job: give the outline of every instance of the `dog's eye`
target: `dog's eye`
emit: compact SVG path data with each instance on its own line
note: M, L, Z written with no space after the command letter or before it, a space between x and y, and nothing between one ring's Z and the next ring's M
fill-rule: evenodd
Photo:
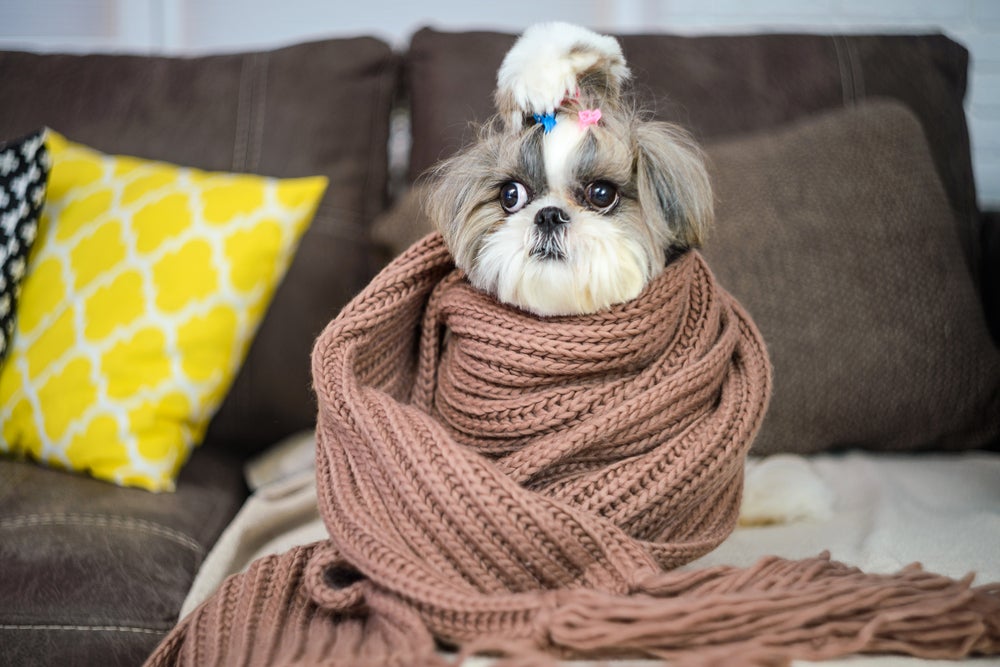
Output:
M528 191L524 185L515 181L510 181L501 186L499 197L502 208L508 213L514 213L522 209L529 201Z
M619 198L617 188L612 184L606 181L595 181L587 186L584 191L584 197L588 205L600 211L609 209L617 203Z

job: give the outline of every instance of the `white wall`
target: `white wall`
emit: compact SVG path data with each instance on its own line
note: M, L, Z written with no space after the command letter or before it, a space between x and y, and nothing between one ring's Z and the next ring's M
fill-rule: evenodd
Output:
M477 28L517 31L538 20L567 20L610 31L629 32L665 31L692 34L732 32L796 31L905 32L941 31L964 44L972 52L972 66L966 106L972 137L974 166L981 205L1000 209L1000 0L507 0L497 3L456 0L215 0L0 0L0 48L24 48L32 50L117 51L186 54L275 46L325 36L372 34L404 49L409 34L425 24L452 31Z

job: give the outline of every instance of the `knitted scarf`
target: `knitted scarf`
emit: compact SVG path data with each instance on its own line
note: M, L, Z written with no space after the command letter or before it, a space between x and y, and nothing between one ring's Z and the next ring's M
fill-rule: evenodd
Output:
M392 263L322 333L313 352L313 373L318 402L317 488L329 540L256 561L178 625L149 661L150 665L278 664L441 665L440 645L456 647L460 655L499 654L520 665L549 664L557 657L655 656L686 664L762 665L783 663L792 657L818 659L860 651L894 651L926 657L953 657L1000 651L1000 587L970 588L971 579L956 581L911 568L892 576L866 574L821 556L800 562L767 557L752 568L674 569L713 549L734 529L741 495L744 459L762 420L770 390L770 369L763 342L747 314L716 282L700 255L692 251L674 260L635 300L594 315L540 319L504 305L473 289L453 267L440 236L431 234Z

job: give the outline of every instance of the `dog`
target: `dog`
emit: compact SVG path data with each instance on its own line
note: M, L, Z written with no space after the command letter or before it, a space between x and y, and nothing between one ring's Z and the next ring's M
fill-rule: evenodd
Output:
M504 58L497 77L496 116L481 126L477 141L433 170L425 208L454 258L473 286L493 295L498 300L543 317L591 314L634 299L671 259L701 244L714 219L712 193L701 150L687 132L672 124L650 120L635 107L624 87L632 76L616 39L565 23L545 23L527 29Z

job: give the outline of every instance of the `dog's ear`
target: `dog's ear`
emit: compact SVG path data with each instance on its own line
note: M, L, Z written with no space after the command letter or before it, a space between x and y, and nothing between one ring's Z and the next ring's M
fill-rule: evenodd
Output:
M425 193L421 203L423 212L446 238L456 233L473 203L473 199L478 193L475 186L482 164L476 161L482 157L475 143L437 164L422 175L418 181Z
M496 166L500 160L499 149L504 145L493 137L500 136L489 133L487 125L480 140L466 147L454 155L441 162L420 177L418 182L424 191L422 210L443 236L453 255L457 265L461 267L471 266L478 249L477 239L484 233L485 228L493 219L484 208L484 203L496 195L495 174Z
M639 197L646 215L657 217L649 221L652 229L661 229L666 222L666 245L681 248L699 247L714 220L713 196L702 153L690 135L676 126L660 122L643 122L636 125L634 132L636 163L636 179Z
M507 53L498 72L495 100L499 114L508 123L508 129L521 130L527 116L553 114L565 100L582 96L600 107L603 100L616 100L620 94L622 85L630 76L620 45L615 39L572 24L554 22L530 26Z

